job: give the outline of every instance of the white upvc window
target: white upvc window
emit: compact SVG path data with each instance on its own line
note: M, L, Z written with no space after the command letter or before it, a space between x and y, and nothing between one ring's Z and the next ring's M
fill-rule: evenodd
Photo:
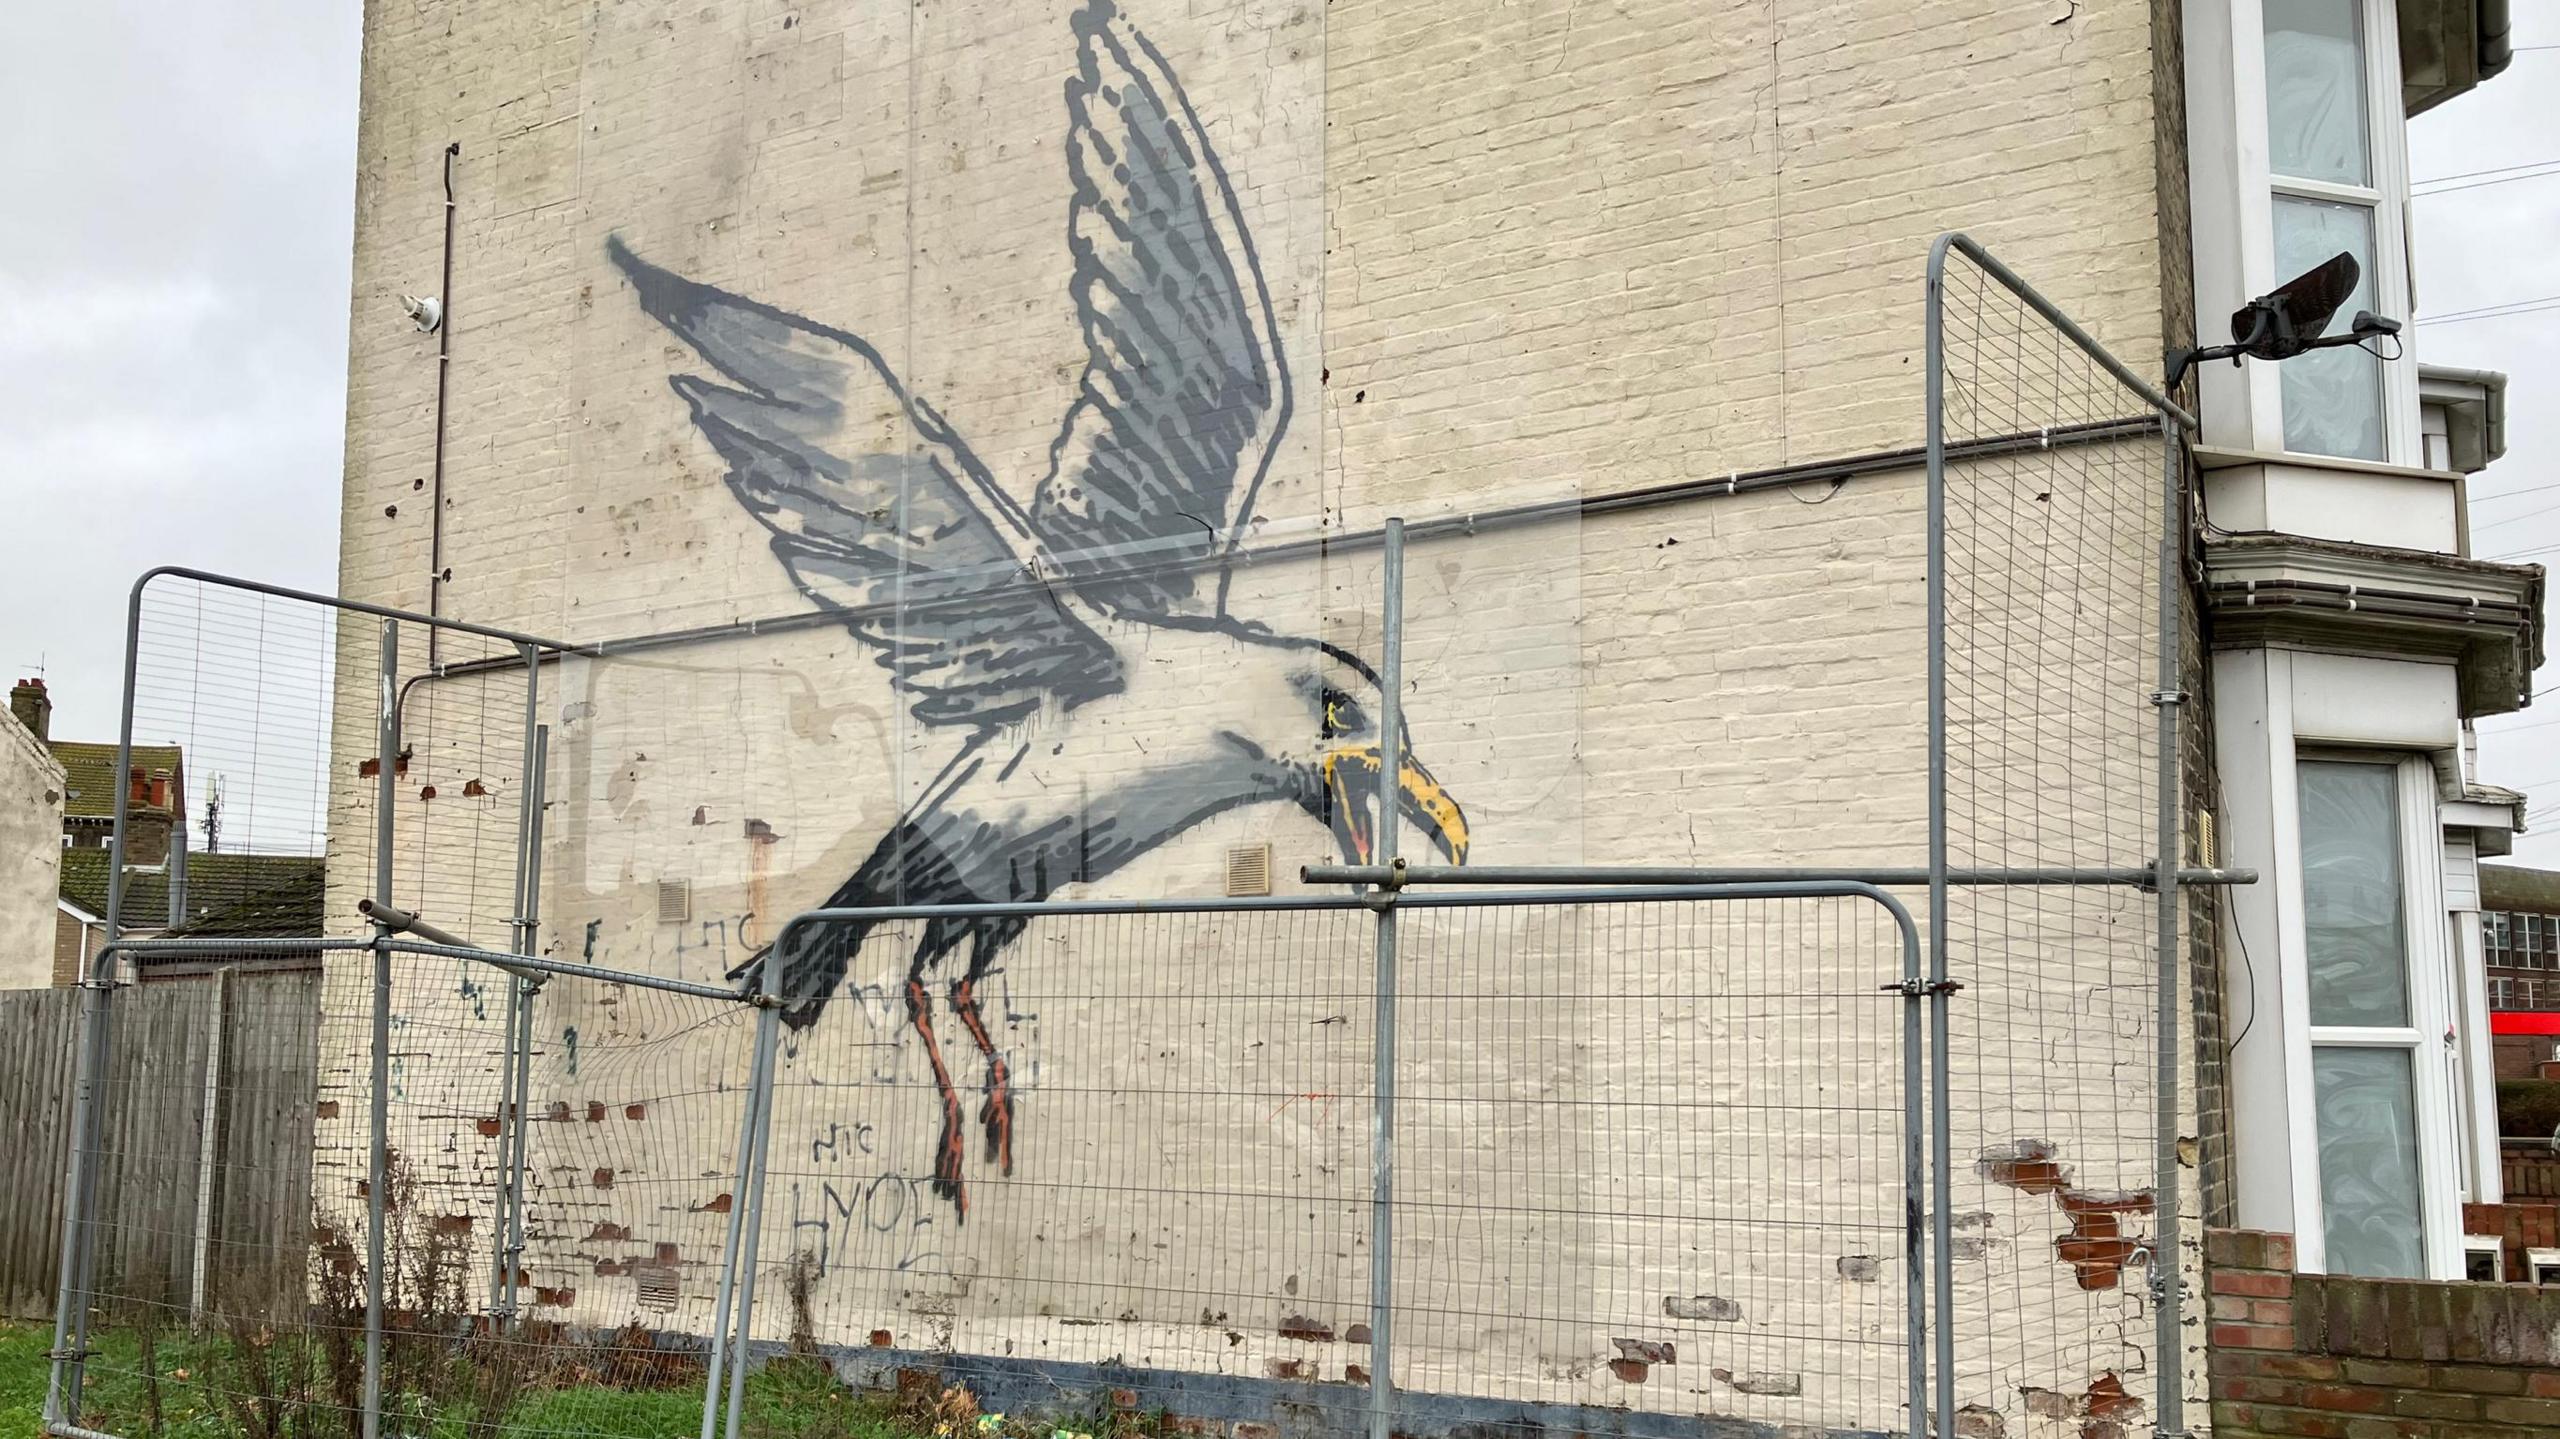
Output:
M2355 255L2361 274L2357 289L2332 319L2327 334L2345 333L2359 309L2408 323L2413 308L2406 224L2407 164L2397 45L2397 12L2393 0L2198 0L2189 7L2191 163L2196 226L2198 331L2202 344L2223 340L2231 311L2342 251ZM2254 450L2417 465L2424 459L2414 364L2387 364L2362 348L2339 347L2276 363L2206 366L2199 376L2206 393L2207 442Z
M2298 757L2301 994L2305 1008L2296 1065L2296 1193L2317 1196L2317 1222L2296 1235L2306 1270L2383 1277L2450 1277L2460 1274L2461 1142L2453 1123L2460 1083L2448 1042L2453 1032L2451 955L2441 888L2441 839L2432 766L2416 756L2310 752Z

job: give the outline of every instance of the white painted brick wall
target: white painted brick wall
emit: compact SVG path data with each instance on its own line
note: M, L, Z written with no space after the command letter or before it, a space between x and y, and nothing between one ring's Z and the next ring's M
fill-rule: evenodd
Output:
M1258 508L1273 535L1581 496L1918 444L1922 266L1938 231L1970 230L2125 356L2160 350L2150 6L1961 0L1587 0L1493 5L1125 0L1180 76L1234 180L1274 295L1299 406ZM1083 360L1064 289L1068 203L1060 96L1075 55L1064 4L399 2L368 6L342 584L353 597L426 605L435 345L400 317L395 297L436 286L443 146L459 142L442 610L582 641L799 612L804 606L665 381L702 363L640 310L603 248L613 234L656 263L865 335L1027 497ZM1924 782L1921 483L1917 470L1419 543L1411 556L1407 669L1415 747L1467 805L1485 862L1919 863ZM710 980L848 873L953 746L892 698L871 655L840 631L804 630L546 671L555 736L544 923L555 951ZM1547 1129L1515 1177L1535 1199L1595 1215L1574 1239L1494 1223L1447 1264L1553 1246L1554 1267L1520 1279L1534 1296L1678 1297L1726 1284L1820 1298L1725 1335L1684 1327L1684 1354L1639 1392L1611 1374L1604 1326L1415 1325L1417 1380L1433 1387L1837 1424L1895 1424L1897 1388L1817 1383L1850 1364L1782 1336L1891 1323L1892 1285L1844 1286L1845 1247L1648 1259L1605 1220L1648 1183L1734 1210L1899 1199L1891 1173L1856 1171L1815 1132L1746 1153L1714 1129L1647 1135L1642 1150L1578 1151ZM973 1303L845 1270L825 1305L836 1342L943 1340L1257 1372L1300 1353L1270 1329L1295 1305L1357 1298L1360 1215L1210 1238L1087 1190L1004 1189L973 1157L979 1212L926 1235ZM1022 1180L1058 1179L1144 1115L1091 1095L1164 1081L1135 1049L1161 1041L1183 1086L1235 1085L1243 1045L1280 1043L1234 1008L1139 1020L1085 996L1021 952L1007 980L1048 1005L1007 1032L1030 1089ZM1693 1029L1612 1006L1406 1042L1415 1071L1504 1084L1562 1044L1616 1050L1559 1072L1553 1094L1642 1082L1673 1058L1745 1085L1720 1040L1815 1018L1707 1016ZM527 1262L580 1316L627 1318L622 1263L662 1242L709 1254L719 1159L580 1122L581 1143L686 1172L681 1195L614 1210L634 1239L598 1246L591 1164L546 1178L548 1239ZM1967 1304L2024 1293L2072 1367L2023 1377L2064 1391L2145 1362L2129 1296L2083 1293L2050 1255L2067 1222L2039 1202L2001 1214ZM859 1009L899 1090L851 1099L879 1154L812 1156L837 1101L793 1091L776 1150L922 1206L933 1101L894 997ZM1149 1129L1164 1171L1206 1185L1357 1170L1367 1127L1356 1106L1270 1121L1264 1139L1225 1147ZM1360 551L1245 572L1239 607L1375 655L1376 561ZM1227 813L1107 884L1107 893L1215 894L1224 846L1269 839L1283 877L1330 848L1303 815ZM1889 1051L1862 1073L1815 1038L1758 1057L1775 1079L1852 1105L1891 1101ZM636 1037L646 1025L563 986L536 1106L613 1098L566 1068L564 1030ZM364 709L347 703L338 739L341 853L370 843ZM504 918L447 858L403 874L427 912ZM1255 1303L1248 1343L1157 1294L1220 1284ZM1273 977L1233 938L1179 949L1234 997ZM2034 1432L1997 1354L1974 1348L1963 1396ZM445 809L403 819L433 857L513 822ZM1041 1290L1036 1255L1071 1231L1099 1288ZM1710 1371L1812 1374L1802 1399L1743 1393ZM361 1134L361 1066L332 1080L341 1144ZM1274 1071L1330 1072L1296 1012ZM654 922L659 878L692 882L696 925ZM323 1150L323 1202L351 1203L350 1149ZM831 1039L785 1066L793 1083L827 1076ZM346 647L346 694L371 694L370 653ZM369 882L357 863L333 873L333 915ZM797 1241L779 1188L767 1256ZM402 792L461 772L431 751ZM483 1062L463 1043L434 1052L454 1077ZM901 956L882 949L863 977L895 987ZM1326 981L1356 994L1366 972L1339 958ZM1869 949L1825 955L1861 985ZM1521 965L1571 945L1515 937ZM486 1185L467 1143L451 1179ZM2023 1024L2051 1042L2066 1004ZM1611 1029L1666 1024L1650 1049ZM1150 1242L1194 1246L1167 1272ZM830 1179L801 1176L803 1218Z

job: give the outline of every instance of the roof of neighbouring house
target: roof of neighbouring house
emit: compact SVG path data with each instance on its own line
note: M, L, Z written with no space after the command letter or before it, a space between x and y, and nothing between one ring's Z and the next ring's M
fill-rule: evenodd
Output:
M2560 913L2560 872L2512 865L2481 864L2479 870L2482 908L2486 910Z
M112 819L117 791L117 744L51 740L46 743L66 774L65 817L73 819ZM182 771L183 753L180 746L134 746L131 763L149 773L157 771L177 775Z
M183 924L165 931L163 937L300 938L320 935L324 912L325 868L320 861L294 859L289 863L263 868L251 877L263 881L232 901L202 911ZM189 886L193 889L193 863L191 859Z
M317 936L323 931L325 861L309 856L224 853L187 855L183 931L199 935L279 937ZM94 914L105 913L111 856L108 850L72 848L61 852L60 897ZM128 868L122 918L125 929L157 930L166 925L170 877L165 869ZM227 924L256 928L213 928L216 918Z

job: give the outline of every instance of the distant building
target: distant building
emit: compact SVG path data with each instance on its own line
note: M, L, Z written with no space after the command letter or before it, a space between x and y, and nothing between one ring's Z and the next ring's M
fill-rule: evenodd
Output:
M0 988L37 988L52 982L54 947L51 924L55 911L66 783L62 767L20 717L0 721Z
M128 832L122 935L132 939L200 925L217 915L227 922L205 933L264 937L317 934L320 926L319 859L296 855L189 853L184 751L177 745L135 745L123 774ZM0 951L0 984L76 983L87 960L106 944L106 917L118 782L117 744L54 739L49 735L52 702L42 679L21 679L10 690L11 732L23 731L52 777L52 819L24 846L42 849L41 881L52 902L53 924L49 958L39 929L22 977L11 965L12 951ZM0 845L14 845L15 827L0 819ZM15 773L0 782L0 794L16 794ZM38 867L12 864L9 879ZM0 916L0 944L9 943L6 918ZM29 779L32 794L44 787Z
M2560 1052L2560 871L2482 864L2480 872L2484 964L2497 1078L2533 1078L2539 1064Z

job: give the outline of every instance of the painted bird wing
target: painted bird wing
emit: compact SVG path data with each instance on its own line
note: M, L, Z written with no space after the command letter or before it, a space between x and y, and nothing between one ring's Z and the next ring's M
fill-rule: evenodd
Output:
M904 389L875 349L858 337L678 276L641 260L616 238L607 247L648 313L688 343L728 384L685 373L670 378L704 436L728 463L730 491L772 534L771 546L803 594L874 648L925 723L988 726L1026 717L1053 694L1070 706L1124 687L1122 664L1110 645L1065 607L1014 547L1029 536L1021 513L941 415Z
M1227 565L1291 414L1290 385L1271 302L1235 193L1188 99L1160 52L1105 0L1092 0L1073 17L1080 67L1066 85L1069 127L1071 296L1088 350L1087 366L1031 508L1031 522L1087 598L1125 614L1193 614L1226 609Z

